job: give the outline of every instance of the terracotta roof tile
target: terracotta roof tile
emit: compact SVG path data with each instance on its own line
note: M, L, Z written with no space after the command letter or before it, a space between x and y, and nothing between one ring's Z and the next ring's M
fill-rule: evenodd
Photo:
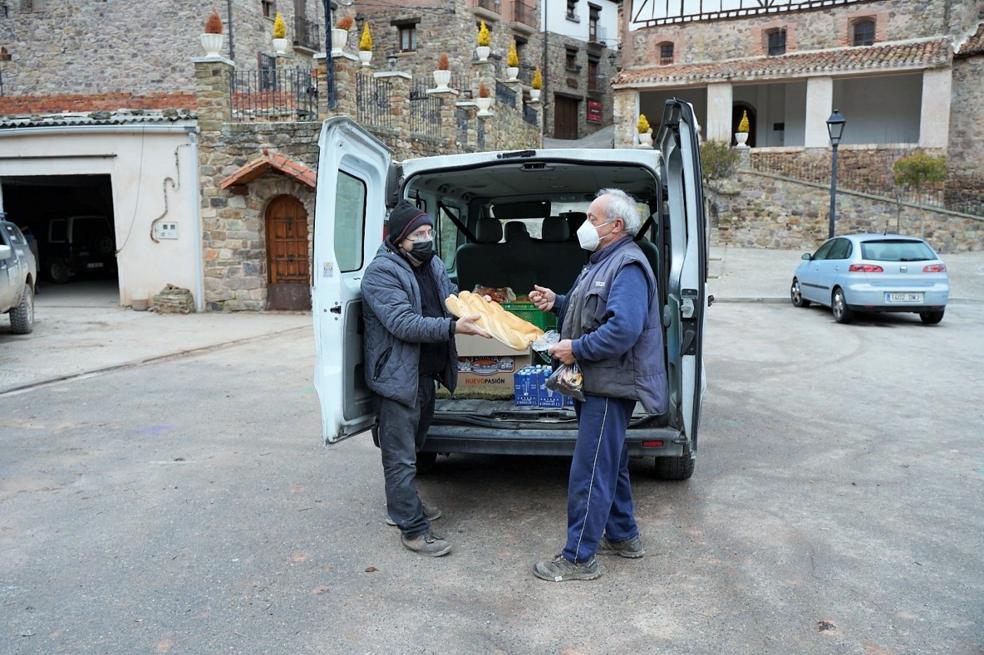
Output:
M960 46L956 56L961 57L984 54L984 21L978 27L976 32L971 36Z
M222 190L232 186L244 185L258 178L272 170L282 173L312 188L316 188L316 173L311 169L279 153L271 154L265 151L263 156L244 165L231 175L222 181L219 186Z
M613 82L613 87L659 87L736 80L776 79L868 71L926 68L945 64L950 61L951 53L947 39L928 40L888 43L865 47L852 47L818 51L795 52L779 56L761 56L704 63L657 66L623 70Z

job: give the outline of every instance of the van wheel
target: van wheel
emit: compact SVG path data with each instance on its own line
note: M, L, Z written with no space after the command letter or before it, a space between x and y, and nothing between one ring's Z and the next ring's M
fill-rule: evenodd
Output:
M432 472L436 466L437 452L418 452L416 455L416 468L418 474L426 474Z
M655 466L654 470L655 476L659 479L680 481L690 479L694 472L695 466L695 459L689 455L685 455L681 457L655 457Z
M792 304L796 307L802 308L809 307L811 303L803 297L798 279L794 278L790 288L790 295Z
M944 310L939 311L923 312L919 313L920 319L925 325L935 325L941 322L944 316Z
M33 331L34 317L34 296L32 286L26 285L19 303L16 307L12 308L9 313L12 333L17 334L28 334Z
M844 324L848 323L852 320L853 314L851 310L847 307L846 301L842 290L839 287L834 289L831 305L833 316L836 322Z
M47 271L49 279L56 284L62 284L67 282L72 274L68 266L62 259L54 259L48 266L48 270Z

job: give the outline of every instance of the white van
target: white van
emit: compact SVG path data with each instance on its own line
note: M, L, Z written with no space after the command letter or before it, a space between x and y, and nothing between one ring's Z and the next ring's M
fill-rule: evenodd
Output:
M704 387L702 342L708 299L706 292L707 247L697 122L690 104L672 99L666 103L657 149L533 150L437 156L394 162L387 147L348 118L326 120L321 133L314 232L312 301L317 355L315 384L320 400L324 440L327 445L372 429L376 422L364 376L360 281L382 241L387 210L401 198L411 199L435 217L436 250L460 288L511 286L518 293L527 293L534 282L565 294L588 258L573 236L597 190L608 187L624 189L639 201L647 218L637 238L656 274L663 309L669 405L666 415L649 415L639 405L626 437L630 456L653 456L658 478L685 480L693 474ZM572 408L515 407L513 401L451 398L437 399L434 421L417 465L424 469L440 453L570 455L576 438L576 421Z

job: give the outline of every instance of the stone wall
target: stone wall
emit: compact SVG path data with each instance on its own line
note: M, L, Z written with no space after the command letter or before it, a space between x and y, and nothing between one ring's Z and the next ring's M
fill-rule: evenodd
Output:
M787 32L787 52L815 50L849 45L852 22L861 17L874 17L876 21L876 41L890 41L947 35L949 26L945 24L947 0L875 0L841 7L787 12L758 17L700 21L641 29L627 34L626 66L650 66L658 60L657 43L673 42L675 63L694 63L761 55L765 44L764 30L783 26Z
M707 186L712 241L718 244L744 247L812 250L827 237L829 190L822 186L786 180L751 171L740 171L733 180ZM984 219L933 210L902 206L900 233L926 238L934 248L943 253L984 250ZM844 192L838 194L836 232L841 233L895 231L899 214L896 203L856 193Z
M0 42L12 59L3 63L4 98L0 98L0 113L22 113L25 106L32 112L107 109L105 103L120 100L125 102L108 108L189 108L184 94L195 91L194 70L190 58L203 53L199 38L207 15L214 8L218 9L226 28L226 57L229 51L229 18L225 12L226 3L201 0L142 0L138 2L93 2L89 0L63 0L38 3L39 11L23 13L18 3L7 2L8 17L0 19ZM272 20L262 17L259 2L235 2L232 19L236 62L240 69L256 69L258 52L272 54ZM288 27L288 38L294 39L294 1L279 0L274 4L283 14ZM308 17L323 24L322 0L306 0ZM309 66L311 52L289 50L287 60ZM139 100L148 95L151 102Z
M947 206L958 206L970 213L984 215L984 53L974 56L955 59L953 65L953 94L951 103L949 151L949 179L947 185Z

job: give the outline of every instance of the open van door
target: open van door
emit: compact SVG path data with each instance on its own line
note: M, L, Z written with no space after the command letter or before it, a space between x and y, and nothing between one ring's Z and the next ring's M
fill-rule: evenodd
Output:
M705 381L702 354L702 343L707 306L706 279L708 254L699 140L699 127L691 103L676 99L666 101L658 141L663 157L663 179L666 184L671 217L676 217L671 228L673 242L685 244L682 267L671 271L670 288L678 287L679 296L680 340L681 367L679 372L683 427L688 440L685 456L689 455L691 473L693 468Z
M320 401L323 440L328 445L370 429L377 422L372 405L372 396L365 383L363 362L361 290L362 276L382 242L386 210L385 203L391 156L385 145L348 118L334 118L325 121L319 138L320 153L317 182L312 265L312 303L316 349L315 387Z

